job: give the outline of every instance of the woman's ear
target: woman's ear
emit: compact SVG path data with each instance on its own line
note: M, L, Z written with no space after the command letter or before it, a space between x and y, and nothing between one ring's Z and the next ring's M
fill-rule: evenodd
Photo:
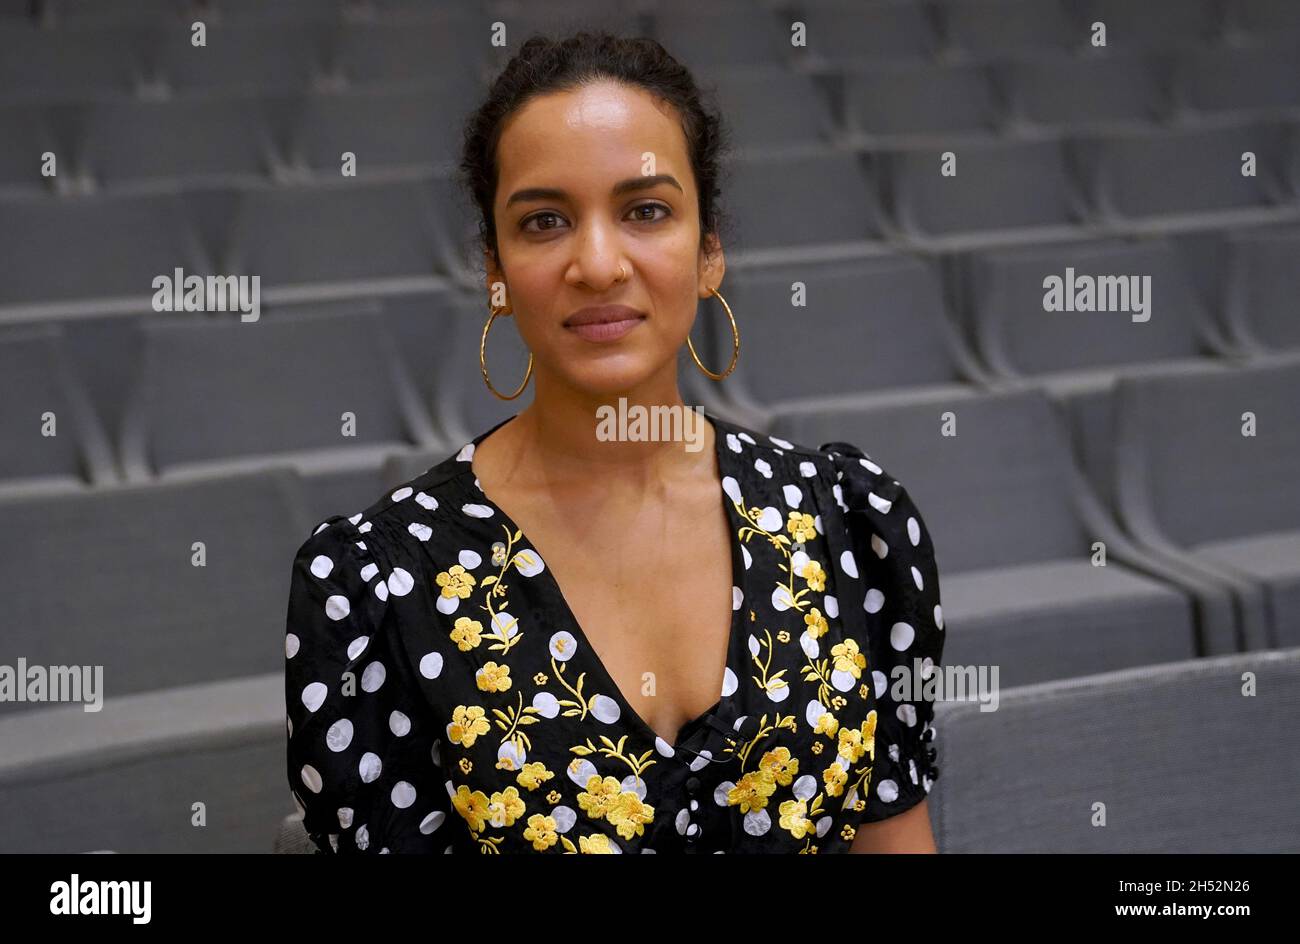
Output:
M711 294L711 289L721 285L725 272L725 255L722 249L719 236L714 232L706 236L705 245L701 247L698 268L700 275L698 290L700 298L708 298Z

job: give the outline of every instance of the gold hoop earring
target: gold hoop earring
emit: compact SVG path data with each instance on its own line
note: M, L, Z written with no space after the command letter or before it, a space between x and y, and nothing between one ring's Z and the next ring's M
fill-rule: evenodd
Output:
M711 293L717 297L725 309L729 319L733 336L733 350L730 362L726 369L720 373L714 373L704 366L700 360L689 335L687 339L691 355L697 365L707 376L716 381L722 380L733 371L738 358L739 346L739 336L737 324L731 309L723 296L715 289L710 289Z
M482 335L480 347L480 363L483 379L492 394L503 400L513 400L521 394L526 386L530 377L533 366L533 354L529 353L527 370L522 382L513 394L507 395L500 393L491 383L488 373L485 353L487 339L491 324L498 315L503 313L504 309L498 309L492 306L489 318L485 324Z

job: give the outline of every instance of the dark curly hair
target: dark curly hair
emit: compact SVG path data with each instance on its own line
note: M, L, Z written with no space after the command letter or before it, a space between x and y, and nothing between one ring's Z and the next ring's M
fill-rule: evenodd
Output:
M728 147L728 132L714 103L716 89L701 90L689 70L670 55L659 42L647 37L626 38L600 30L582 30L560 40L537 33L528 38L491 84L486 99L465 123L459 181L470 194L479 214L479 259L485 249L500 263L493 207L499 178L496 151L506 118L533 98L552 92L567 91L602 80L611 80L642 89L674 107L680 119L699 196L701 249L710 233L721 238L726 221L718 205L720 169Z

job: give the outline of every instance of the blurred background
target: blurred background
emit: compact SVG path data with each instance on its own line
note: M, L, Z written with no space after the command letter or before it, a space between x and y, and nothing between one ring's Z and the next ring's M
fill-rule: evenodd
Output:
M918 0L518 3L368 0L0 0L0 666L103 666L103 706L0 701L0 852L301 851L284 765L283 636L292 553L327 515L355 513L531 400L497 401L480 378L476 350L487 311L470 203L453 182L463 123L498 70L530 34L593 27L658 38L716 96L735 148L722 182L728 299L742 333L737 371L715 385L682 356L685 401L801 444L856 442L908 485L936 543L946 629L944 663L1000 666L1000 708L941 703L942 770L929 802L941 851L1300 851L1300 369L1300 2L1289 0ZM154 278L184 274L261 276L260 313L155 311ZM1044 279L1070 275L1148 284L1149 311L1045 311ZM731 353L726 313L704 302L692 337L706 364L719 370ZM510 323L492 332L488 361L499 389L514 389L527 357Z

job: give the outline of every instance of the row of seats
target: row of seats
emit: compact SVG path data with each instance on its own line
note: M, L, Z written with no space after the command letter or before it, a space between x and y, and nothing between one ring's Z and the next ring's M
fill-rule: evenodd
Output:
M485 77L506 50L492 43L496 23L505 23L507 48L531 33L578 24L655 37L673 45L675 55L695 69L724 68L762 63L824 68L886 61L959 60L1093 50L1092 23L1107 24L1107 49L1134 52L1300 38L1300 20L1288 0L1238 0L1222 6L1215 0L1152 0L1136 5L1119 0L1015 0L804 3L799 9L733 0L725 3L566 4L540 11L488 4L427 9L420 17L343 16L348 4L318 4L326 16L301 16L312 4L280 4L275 16L246 19L226 2L207 7L162 3L163 11L144 9L138 18L61 16L58 2L34 20L0 16L0 86L9 94L49 97L129 91L146 83L181 89L223 87L304 88L321 81L363 82L438 76L461 70ZM200 18L209 26L206 50L191 45L190 24ZM792 22L804 23L807 40L799 47L791 43Z
M972 137L1007 138L1124 128L1150 133L1156 123L1240 115L1283 117L1300 106L1300 45L1191 52L1160 65L1143 56L1118 54L1006 64L877 65L818 79L779 68L720 74L715 83L720 108L732 119L733 143L746 154L825 147L877 147L934 138L955 143ZM162 178L255 180L288 176L293 170L338 175L343 152L355 154L362 176L378 168L415 167L445 171L457 162L456 136L445 132L460 121L465 104L483 92L466 72L454 72L437 80L398 88L363 88L308 95L252 94L0 106L0 188L40 190L58 180L41 176L41 154L54 153L64 161L63 172L109 187Z
M1295 219L1300 211L1300 124L1254 122L1210 129L1055 141L971 143L958 149L955 177L941 175L942 148L816 153L732 162L723 210L734 208L735 233L726 233L729 262L741 267L795 259L805 261L861 258L899 247L936 251L1061 240L1166 227L1189 229ZM110 311L123 300L136 309L153 294L152 279L181 267L186 273L257 274L269 291L319 289L322 297L387 292L382 280L404 279L428 285L479 283L473 269L474 227L453 177L422 174L402 179L346 179L287 186L170 186L161 192L18 198L3 201L0 251L13 274L0 285L0 309L76 300ZM1240 173L1245 150L1258 155L1257 177ZM65 253L79 260L75 268L51 263Z
M1114 507L1104 505L1078 470L1067 424L1047 395L1034 388L798 413L775 425L774 434L806 445L845 440L859 444L902 480L930 523L942 577L947 638L944 659L958 664L999 664L1006 687L1193 657L1300 644L1300 397L1300 359L1235 370L1121 379L1115 396L1119 427ZM270 453L240 464L165 464L162 476L92 491L0 495L0 528L15 538L0 558L0 589L8 603L6 644L33 664L99 664L122 695L175 685L203 684L276 670L276 626L283 619L284 565L315 523L331 514L348 514L452 454L461 444L431 450L389 449L384 464L321 502L313 499L302 456ZM214 409L207 431L222 434ZM268 402L263 413L288 410Z

